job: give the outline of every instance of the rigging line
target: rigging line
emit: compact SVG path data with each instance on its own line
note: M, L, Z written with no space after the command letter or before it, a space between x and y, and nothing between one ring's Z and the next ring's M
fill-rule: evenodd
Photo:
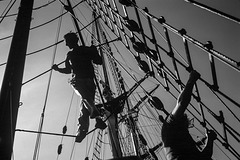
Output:
M71 12L68 5L66 5L60 0L58 0L62 5L65 9L66 11L67 9L67 13L70 13L72 17L82 24L83 25L79 19L72 13ZM83 0L79 2L78 5L85 1L87 0ZM73 10L75 7L72 7ZM77 5L76 4L76 6L77 6Z
M41 118L39 127L38 131L42 131L44 120L44 116L47 104L48 98L50 87L50 85L52 77L52 70L50 70L50 73L48 81L47 89L46 93L45 98L43 109L41 114ZM35 145L34 156L33 160L34 160L38 159L40 150L41 136L41 134L38 134L36 143ZM62 16L59 20L57 32L56 39L55 41L58 41L59 37L60 29L61 28ZM52 62L51 66L53 66L56 54L57 45L55 45L54 51L53 53ZM63 11L63 7L61 7L61 14Z
M107 149L106 151L106 147L107 145L104 145L103 150L103 154L102 159L107 159L105 157ZM108 136L104 136L104 142L106 142L106 137ZM103 135L107 134L105 133L104 131ZM108 142L109 144L108 145L110 145L110 142Z
M43 26L54 21L59 18L68 13L69 12L64 12L64 13L46 22L34 27L30 28L30 30L33 30ZM10 35L2 38L0 38L0 41L3 40L7 39L12 37L14 35ZM79 2L79 3L72 7L73 9L79 5L79 4L83 2Z
M240 19L225 13L216 9L200 3L196 1L192 0L184 0L184 1L192 4L198 7L208 11L217 15L224 18L232 21L236 23L240 24Z
M122 58L122 60L126 63L122 65L126 66L130 71L131 69L132 73L134 70L127 64L125 58L124 60L122 53L121 55L118 49L115 44L114 42L113 44L114 46L117 51ZM109 39L110 39L112 38L108 35L110 34L108 33L103 25L100 25L104 28L105 32L106 33L107 33ZM120 61L116 60L117 59L112 57L114 56L110 56L116 61L118 61L118 63L122 63ZM134 73L138 73L136 74L141 75L140 73L136 72Z
M39 151L40 144L41 138L41 134L38 134L37 137L36 141L35 146L33 157L33 160L38 159ZM41 116L39 125L38 130L41 128L41 123L42 125L41 121L42 123L42 118Z
M210 89L212 92L218 99L227 109L240 123L240 120L236 115L227 105L216 93L213 89Z
M154 117L156 122L160 122L159 121L159 118L155 116L157 115L156 114L155 115L151 108L153 108L153 111L154 109L158 116L159 114L157 109L152 107L146 102L145 103L146 108L145 106L145 108L149 111L152 116L153 117ZM145 110L144 112L146 112ZM153 120L153 119L152 118L152 120ZM156 120L157 120L158 121L156 121Z
M92 146L94 142L93 142L95 130L98 128L94 128L96 129L92 131L94 132L92 135L89 145L88 150L86 155L89 155L91 147ZM87 134L88 136L88 133Z
M151 145L154 145L153 141L154 142L156 143L156 140L152 140L151 136L152 138L154 136L155 137L159 137L160 139L159 133L155 133L148 131L150 130L145 129L141 129L141 133L148 139L150 138L150 140L148 140L149 143L149 141L153 144ZM140 125L139 127L141 127Z
M4 17L6 18L14 16L17 16L18 13L12 13L14 14L9 14ZM0 16L1 19L3 16Z
M233 69L234 69L239 72L240 71L239 66L240 66L240 62L238 62L232 59L217 51L212 49L208 50L202 43L195 39L185 34L183 34L178 30L173 27L165 22L164 21L164 17L158 18L157 18L149 13L147 13L144 11L147 16L148 16L155 21L161 24L174 33L185 38L190 42L201 49L210 54Z
M132 79L136 82L137 82L134 78L134 76L133 75L128 72L130 71L127 71L123 65L113 56L107 52L105 53L108 53L117 63L118 61L119 66L121 66L121 67ZM140 85L141 87L141 84Z
M32 30L33 30L43 26L56 20L66 14L68 12L64 12L64 13L46 22L31 28L29 29ZM4 37L0 39L0 41L3 40L13 37L13 35L9 35L9 36Z
M177 50L176 48L172 46L173 51L185 62L185 64L189 64L187 62L183 57ZM148 18L144 17L146 16L147 13L145 12L146 11L140 8L135 4L133 5L139 10L141 14L145 15L145 16L142 16L146 19ZM157 32L164 41L167 42L166 38L161 34L155 26L155 25L152 24L153 27L156 32L157 30ZM143 35L150 40L150 43L152 39L145 34ZM138 38L138 40L139 40L141 41L139 37L134 33L132 33L134 36ZM121 17L121 15L114 10L113 11L113 12ZM109 4L108 6L105 2L101 1L104 3L105 3L106 7L108 7L109 10ZM157 45L159 46L158 43Z
M87 18L86 18L79 8L77 7L78 10L85 20L88 22ZM84 4L86 5L85 2Z
M12 0L8 3L7 8L6 6L0 17L1 18L2 18L4 13L12 2Z
M72 147L70 157L69 159L71 160L73 157L74 152L75 148L75 143L74 141Z
M139 127L146 128L146 127L154 127L154 126L159 126L159 124L156 123L156 124L149 124L147 125L146 123L145 125L139 125ZM144 122L141 122L141 124L143 124ZM154 135L157 135L157 134L154 134ZM142 120L143 121L143 120ZM156 121L157 121L157 120ZM153 133L152 133L153 134Z
M92 36L94 39L95 41L96 39L96 43L97 41L99 45L100 43L97 39L96 37ZM91 35L92 35L90 31L86 28L86 31ZM96 17L96 19L100 17L100 15ZM85 1L87 0L83 0L80 2ZM81 4L79 3L76 5L75 6L77 6L79 4ZM79 22L83 25L80 20ZM105 50L105 47L103 47L104 48ZM74 8L76 7L72 7ZM106 49L106 50L107 50L108 49Z
M32 78L23 83L22 82L22 86L30 82L43 75L47 73L53 69L51 68L47 70ZM58 65L59 65L65 62L66 61L63 61L57 64Z
M14 1L4 15L3 15L1 20L0 21L0 25L4 19L5 18L7 14L13 6L15 4L16 0L14 0ZM8 3L10 4L12 1L12 0ZM3 14L5 11L4 9L4 11ZM8 7L8 6L7 5L7 7Z
M64 127L65 127L69 118L71 107L72 109L72 104L74 95L74 91L72 91L72 94L69 107L67 114L67 116ZM60 144L62 144L63 140L63 135L61 138ZM57 160L58 160L60 154L57 155ZM64 132L63 134L65 134Z
M153 136L158 137L159 133L156 133L154 129L155 127L159 127L160 129L160 125L156 123L155 125L152 121L152 120L147 119L143 118L142 118L140 119L139 119L139 123L140 123L141 120L142 121L141 125L139 124L138 126L140 129L141 127L142 133L146 138L147 136L149 140L153 145L154 143L154 141L150 135L155 135ZM143 109L144 114L147 114L145 110ZM145 131L146 129L147 131L147 132ZM153 115L152 112L151 114Z
M142 88L143 92L149 96L147 97L150 97L149 92L148 93L146 88L145 90L146 86L145 88L141 85L140 84L140 88ZM154 83L153 81L148 79L148 81L152 82L153 84L157 86L157 89L159 85ZM163 85L160 81L156 81L160 84ZM135 75L134 76L133 74L134 78L136 78L136 82L137 80L137 79ZM156 79L155 77L154 79Z
M73 142L71 151L70 160L71 160L73 156L73 154L75 154L74 150L75 148L75 143L76 145L75 140L74 138L72 142L72 144ZM77 123L77 117L76 119L77 115L77 107L76 108L75 113L75 117L74 126L76 126L78 125L76 125ZM77 105L78 107L80 105L81 101L80 97L79 99L78 97L78 101ZM74 131L75 130L77 129L74 127ZM73 92L74 92L74 91L73 90Z
M45 7L46 7L52 3L56 1L57 0L51 0L53 1L48 1L47 3L42 5L38 7L33 8L33 10L37 10L42 8Z
M188 64L186 61L176 49L177 48L175 48L172 46L171 46L174 52L177 53L178 56L187 64ZM164 39L164 36L158 31L154 25L153 25L155 30L157 31L164 41L167 41L165 37ZM160 49L167 53L168 53L165 49L160 46L161 45L156 44ZM142 40L134 33L132 33L138 40L142 42ZM153 39L149 38L146 34L143 35L151 41ZM144 13L142 13L143 11L139 8L135 5L137 4L134 4L136 7L137 8L139 9L142 14ZM115 13L115 14L119 15L119 13ZM107 7L109 8L108 4ZM145 15L144 18L146 19Z
M159 121L156 119L151 117L141 113L138 114L146 118L156 121Z
M75 94L73 93L75 93L73 89L72 94L70 104L68 111L67 116L65 123L65 125L66 125L69 118L70 112L72 106L73 100Z
M217 115L209 108L202 102L200 100L200 102L207 110L216 120L218 120L217 117ZM224 104L225 104L221 99L220 97L219 100ZM218 98L218 96L214 91L215 96L217 96ZM228 125L226 122L224 123L227 125ZM229 108L229 110L230 110L230 109ZM235 116L235 118L236 118L236 117Z
M34 133L39 134L37 133L43 134L55 136L59 136L70 137L76 138L76 135L64 134L50 132L46 132L42 131L41 132L37 131L22 129L17 129L14 131L21 132Z
M145 105L146 107L145 108L149 111L152 116L151 119L152 120L155 122L158 122L159 124L160 125L158 117L157 118L155 114L152 113L154 112L150 109L153 107L149 106L145 101ZM143 112L146 113L146 112L143 107ZM159 115L158 111L155 109L158 114ZM149 117L145 117L148 118L149 120Z
M142 16L146 19L148 18L144 17L147 16L151 18L152 17L148 15L151 15L145 11L145 10L140 8L134 4L135 7L139 10L142 15L146 15L144 16ZM174 52L178 54L177 55L183 60L184 63L185 61L185 64L189 64L188 63L183 57L177 50L174 46L171 46ZM167 41L167 39L163 36L164 35L160 33L160 32L155 25L152 24L152 25L154 29L166 43ZM145 36L151 41L151 37L150 39L146 34ZM159 46L158 43L157 45ZM155 17L154 15L153 17Z
M87 139L85 150L85 155L89 155L88 147L89 148L88 146L89 142L89 137L88 136L86 137Z
M116 45L114 42L113 44L120 57L122 57L123 62L124 60L125 66L129 67L127 68L133 72L134 70L129 66L131 65L128 65L125 59L124 59L122 54L120 54L120 52L116 46ZM106 30L106 28L102 25L100 24L104 30L106 34L107 34L109 39L111 39L110 35L109 34ZM140 73L136 72L134 73L138 73L136 74L141 75ZM116 59L115 58L115 60L116 60ZM120 63L120 62L119 61L119 63Z
M165 49L158 45L158 47L159 47L164 51L167 53L168 53ZM184 66L181 62L176 59L174 60L177 60L178 63ZM132 51L129 49L127 50L134 55ZM126 46L125 43L124 45ZM152 59L151 61L153 61ZM115 35L116 35L116 34L115 33ZM138 38L138 37L137 36L137 38ZM139 38L139 40L140 40L140 39ZM123 43L123 42L122 41L122 43ZM172 73L172 75L173 75L173 74Z
M39 52L40 52L52 47L61 43L65 41L63 39L51 45L45 47L41 49L31 52L26 54L27 56L38 53ZM100 17L98 17L91 22L82 28L81 31L88 27L90 25L95 21L98 20L96 19ZM8 64L6 62L1 64L0 65L1 66ZM117 39L113 40L114 41ZM112 42L111 40L110 42ZM103 45L102 43L101 45Z
M33 8L33 10L37 10L47 6L54 2L55 1L57 0L53 0L51 1L49 3L49 1L45 4L42 5L38 7ZM17 16L18 13L12 13L14 14L5 15L5 19L6 18L14 16ZM1 15L0 18L3 18L3 15ZM15 1L16 1L17 0L15 0Z
M82 16L86 21L88 23L89 23L87 19L83 14L79 8L80 7L76 7ZM87 36L85 32L81 33L84 34L85 38L85 43L87 40L88 34Z
M31 52L25 55L27 55L27 56L40 52L50 48L59 44L65 41L63 40L61 40L51 45L45 47L41 49Z
M24 85L28 83L41 76L47 73L53 69L51 68L47 70L32 78L21 84ZM56 65L61 65L62 64L66 61L65 60L61 62ZM96 46L96 47L106 44L104 43L102 44L100 44ZM114 40L112 40L112 42L118 40L116 39Z
M1 66L6 65L8 63L6 62L1 64L0 65Z
M0 41L3 40L13 37L13 35L11 35L1 38L0 37Z

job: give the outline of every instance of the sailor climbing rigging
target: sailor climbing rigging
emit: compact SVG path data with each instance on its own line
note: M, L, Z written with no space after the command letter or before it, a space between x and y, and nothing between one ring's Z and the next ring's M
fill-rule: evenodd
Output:
M65 62L65 68L59 68L55 63L52 68L55 70L65 74L72 74L72 78L70 82L76 93L81 96L84 104L82 108L79 120L79 127L76 142L81 142L85 137L88 131L89 125L89 117L92 119L96 118L96 126L102 129L106 127L104 122L99 118L100 114L94 103L95 93L96 87L94 81L94 68L92 62L95 64L100 65L102 64L102 59L100 55L99 55L95 46L78 46L78 38L76 34L72 32L65 34L64 38L66 43L66 45L72 50L67 53L67 56Z
M187 108L188 104L190 103L193 87L196 81L200 78L200 74L195 71L191 71L189 79L185 87L179 96L177 103L175 107L172 112L168 115L163 123L161 134L162 134L162 140L164 144L164 147L166 154L168 160L211 160L212 155L213 151L213 143L217 136L215 132L209 129L206 134L207 138L204 148L200 152L197 147L196 143L192 138L188 131L189 123L188 116L184 113Z

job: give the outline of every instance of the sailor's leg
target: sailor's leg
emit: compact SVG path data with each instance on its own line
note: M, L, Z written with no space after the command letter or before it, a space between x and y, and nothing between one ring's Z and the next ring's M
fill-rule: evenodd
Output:
M81 114L78 120L79 121L79 125L76 139L75 141L78 142L80 142L85 138L89 128L89 112L83 105L82 107Z
M85 82L85 88L83 88L83 94L82 96L86 103L84 103L88 106L87 107L90 112L90 118L95 118L100 115L100 113L96 107L94 103L95 95L96 87L94 82L93 79L87 79Z
M95 93L96 87L94 82L93 79L88 78L86 79L76 79L75 81L74 88L79 92L82 97L83 100L86 105L86 106L90 113L90 117L93 118L99 116L99 113L95 105L94 106Z
M190 74L189 78L185 87L179 96L177 102L176 107L173 109L172 114L175 118L177 118L181 117L184 113L187 107L191 100L192 91L195 83L200 77L200 74L197 72L193 70Z
M84 128L88 129L89 127L89 114L90 116L89 111L84 107L86 106L83 106L81 112L81 114L78 120L81 127Z

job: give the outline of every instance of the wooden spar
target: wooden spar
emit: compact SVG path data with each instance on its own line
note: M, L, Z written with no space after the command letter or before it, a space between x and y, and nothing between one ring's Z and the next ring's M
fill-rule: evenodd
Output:
M10 49L7 63L5 71L1 88L0 97L0 159L11 160L12 151L14 139L17 118L19 103L20 96L23 76L25 61L27 47L32 13L33 4L34 0L21 0L20 6L16 23Z

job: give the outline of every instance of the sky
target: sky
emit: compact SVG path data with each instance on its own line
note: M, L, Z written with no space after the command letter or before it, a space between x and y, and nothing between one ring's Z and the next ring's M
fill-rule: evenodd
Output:
M73 93L72 89L68 82L70 75L64 75L57 72L52 72L51 80L49 72L24 85L23 84L20 101L24 104L19 108L17 127L15 128L33 131L37 131L44 106L46 106L43 129L44 132L57 133L61 134L63 126L67 125L68 129L67 134L71 135L75 135L77 128L77 119L79 115L79 104L81 99ZM239 24L229 20L186 2L182 0L136 0L137 6L141 9L148 8L150 13L156 17L164 16L167 24L178 30L183 28L187 31L187 35L204 44L208 41L212 42L214 50L218 51L224 55L238 62L240 61L240 29ZM84 159L88 154L91 158L91 151L87 149L92 147L92 143L95 139L89 136L80 144L74 144L74 138L48 135L42 135L42 140L40 144L39 160L66 159ZM35 51L55 43L58 35L58 27L60 27L59 34L59 40L63 40L63 35L70 31L75 31L70 14L65 14L62 19L61 24L58 19L50 23L34 29L30 31L27 53L31 53ZM66 54L69 50L64 43L60 43L56 48L52 47L37 53L27 56L25 66L23 81L24 82L50 69L53 63L61 63L65 58ZM203 103L212 111L219 116L219 110L223 111L226 123L230 125L237 133L240 133L239 127L240 123L236 117L240 117L240 113L239 106L235 105L221 95L217 94L220 98L220 101L206 86L201 80L197 83ZM133 77L139 80L144 76L143 72L139 70L136 61L132 55L124 46L121 42L118 41L110 44L114 55L118 61L118 67L119 67L128 87L134 86L135 81ZM229 97L238 104L240 104L240 94L239 90L240 82L240 73L215 58L216 69L218 82L220 91ZM24 160L33 159L34 151L36 140L36 134L16 131L13 152L13 159L18 160ZM202 79L212 84L211 71L209 61L209 55L191 43L188 43L191 55L193 66L201 75ZM51 20L61 14L61 5L58 0L46 6L33 11L31 26L32 28ZM221 0L202 0L201 3L238 18L240 18L240 0L231 0L227 1ZM150 126L151 123L159 124L154 121L146 121L145 115L152 116L150 111L143 106L139 116L139 126L141 126L141 130L151 146L155 145L161 141L160 135L160 131L157 127L152 130L147 130L143 125ZM183 43L181 37L170 31L169 34L172 45L177 52L174 56L185 65L186 56ZM76 14L81 23L80 28L92 21L92 12L85 2L75 9ZM16 16L5 17L0 24L0 39L13 34L13 30L16 22ZM160 86L154 95L160 98L168 112L172 110L176 102L174 98ZM217 140L214 146L214 151L213 158L219 160L231 159L233 160L237 159ZM0 40L0 64L6 63L11 43L11 38ZM162 26L154 21L151 22L154 26L157 41L164 49L168 50L167 43L163 40L164 34ZM222 125L217 122L204 107L205 117L210 123L219 133L218 138L222 142L223 130ZM142 87L148 91L152 89L160 82L164 84L164 81L156 74L156 79L151 77L143 82ZM227 133L229 142L236 152L240 153L240 144L231 134ZM174 72L171 59L161 50L161 58L169 69ZM185 69L178 64L181 80L185 84L189 74ZM141 13L140 15L145 34L151 36L147 21ZM110 158L108 139L105 135L108 131L104 131L106 151L105 159ZM91 36L85 29L82 33L86 44L90 45ZM52 1L46 0L35 0L34 4L34 8L44 5ZM1 16L10 1L4 0L0 2L0 10ZM191 133L195 139L203 137L202 133L195 129L191 129ZM130 19L136 20L134 9L128 6L127 11ZM20 1L16 1L9 13L10 14L17 13ZM107 37L117 38L104 24L102 26L107 33ZM138 95L143 96L145 91L140 87L133 94L139 99ZM2 82L5 65L0 65L0 85ZM63 149L61 154L57 156L57 146L62 143ZM189 109L197 118L202 119L191 106ZM122 8L116 0L119 13L123 16L124 14ZM159 159L165 159L163 151L158 151ZM195 118L195 125L202 131L204 130ZM170 90L176 97L178 93L172 86ZM193 105L199 110L197 102L192 100ZM154 45L147 41L149 47L153 49ZM154 115L162 113L152 109ZM90 129L94 128L94 121L91 121ZM71 4L76 5L79 1L73 0ZM117 94L116 88L112 85L113 92ZM132 103L136 104L137 100L133 98ZM91 33L91 26L87 28ZM170 80L176 86L174 81ZM131 50L135 53L130 45ZM138 33L138 37L142 38ZM124 65L124 69L120 67ZM127 29L127 34L130 35ZM54 55L56 49L56 55Z

